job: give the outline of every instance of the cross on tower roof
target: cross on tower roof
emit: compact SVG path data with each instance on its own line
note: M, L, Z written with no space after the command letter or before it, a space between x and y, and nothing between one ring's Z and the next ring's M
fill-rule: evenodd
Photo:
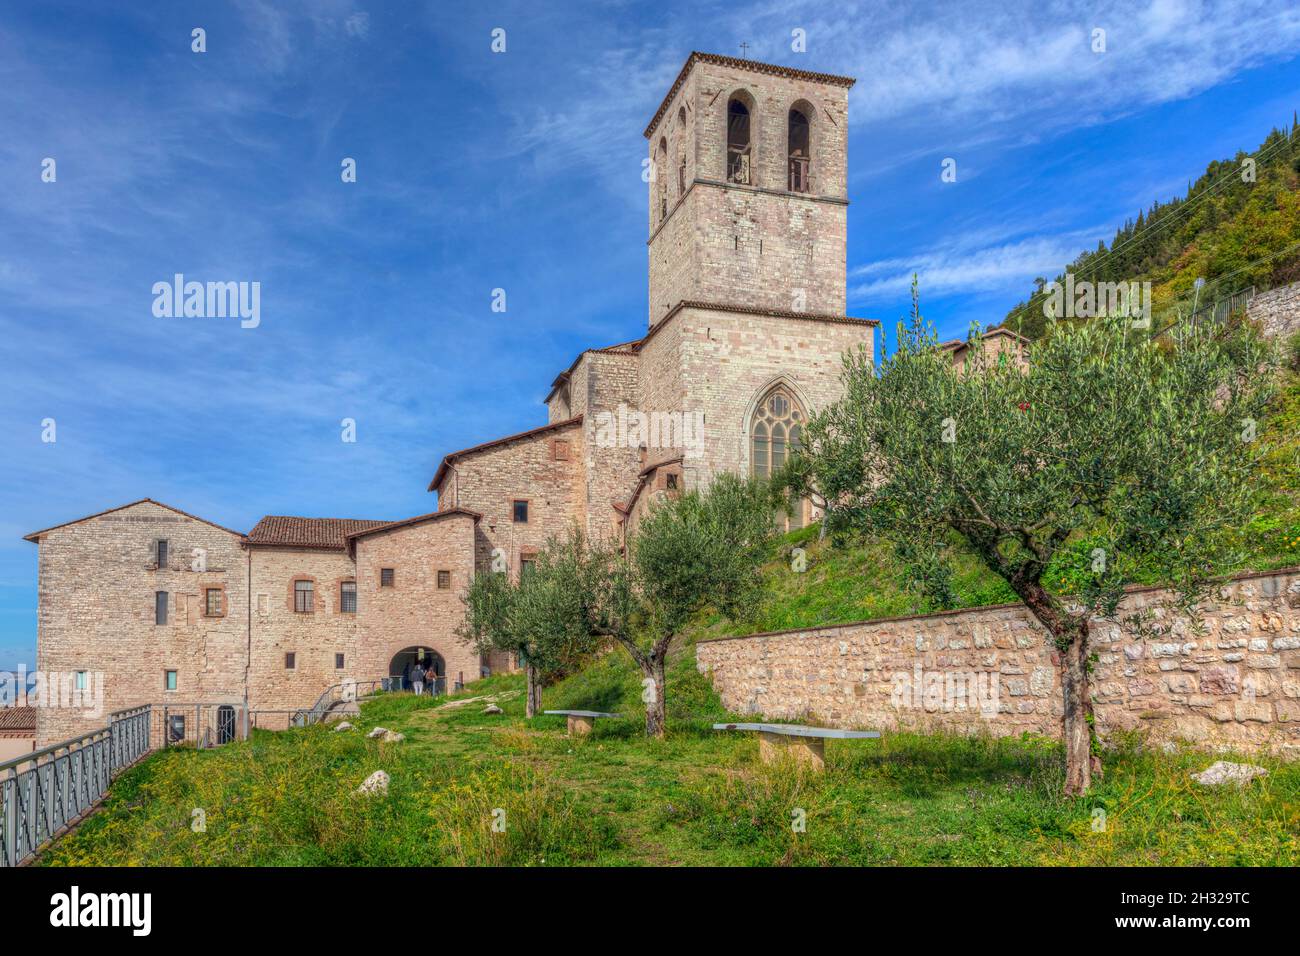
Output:
M742 58L747 59L747 51L750 45L746 42L741 42L740 47L742 54Z

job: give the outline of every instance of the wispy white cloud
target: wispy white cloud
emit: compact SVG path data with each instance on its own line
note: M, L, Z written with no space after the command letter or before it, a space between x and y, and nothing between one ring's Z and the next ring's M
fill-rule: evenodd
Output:
M1080 249L1096 242L1098 230L1076 230L1044 236L1029 236L1006 242L988 243L989 231L983 231L963 236L941 247L925 251L910 257L896 257L872 261L850 270L849 297L852 301L867 302L896 299L908 291L914 272L922 288L929 296L955 292L971 293L1011 288L1026 288L1035 277L1053 277L1063 264L1073 259Z

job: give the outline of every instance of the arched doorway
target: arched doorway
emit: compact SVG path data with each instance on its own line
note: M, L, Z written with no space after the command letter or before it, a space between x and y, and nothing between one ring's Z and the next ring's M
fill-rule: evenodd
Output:
M429 688L426 683L425 691L434 694L446 693L446 670L444 658L433 648L426 646L410 646L397 652L390 661L389 676L400 680L399 686L404 690L413 690L412 669L417 665L426 670L431 662L437 674L437 680L433 688Z

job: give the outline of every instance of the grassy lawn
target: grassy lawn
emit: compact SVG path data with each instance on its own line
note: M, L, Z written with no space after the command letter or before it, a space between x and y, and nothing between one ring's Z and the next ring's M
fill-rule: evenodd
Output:
M706 683L692 672L689 649L676 657L670 678L670 734L664 742L643 738L633 670L615 653L547 692L547 707L619 707L629 717L599 722L589 739L566 739L562 717L523 718L522 682L512 675L482 680L463 696L496 694L504 715L484 715L482 702L455 707L406 695L382 697L364 705L357 729L336 733L328 726L274 733L212 751L174 750L157 755L122 776L103 809L41 858L45 865L1069 865L1296 865L1300 846L1300 767L1252 757L1273 772L1244 789L1204 790L1187 778L1217 758L1201 754L1168 755L1134 746L1107 756L1105 779L1085 801L1062 799L1060 747L1048 741L888 734L880 741L829 741L826 774L810 775L791 765L762 766L753 736L707 730L720 710ZM392 776L388 796L360 797L351 792L376 768ZM364 736L375 725L403 732L406 741L383 745ZM196 807L206 813L206 831L191 829ZM1093 830L1096 810L1105 811L1105 829ZM797 810L806 822L803 833L793 827Z

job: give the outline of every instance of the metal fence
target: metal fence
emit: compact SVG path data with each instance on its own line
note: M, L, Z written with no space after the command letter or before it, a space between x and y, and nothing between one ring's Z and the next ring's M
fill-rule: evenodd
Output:
M41 848L80 821L101 801L116 776L148 753L181 745L204 749L247 738L252 728L279 730L320 722L339 702L358 701L382 691L401 689L401 677L359 681L346 681L327 689L310 709L251 711L236 703L184 703L146 704L109 714L108 725L0 764L0 868L18 866L30 860Z
M98 804L116 775L151 750L152 706L146 705L110 714L108 726L0 764L0 867L18 866L34 856L38 849L70 828Z

